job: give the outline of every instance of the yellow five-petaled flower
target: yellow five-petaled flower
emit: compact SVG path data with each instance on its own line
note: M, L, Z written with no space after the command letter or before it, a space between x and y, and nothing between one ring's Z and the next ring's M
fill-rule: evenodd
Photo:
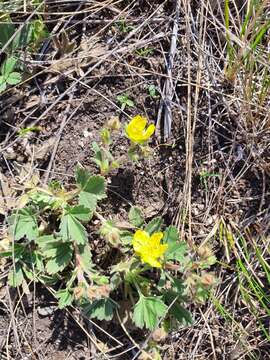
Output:
M129 139L134 143L142 144L146 142L153 134L155 130L155 125L151 124L146 128L147 123L147 119L139 115L133 117L126 127L126 133Z
M151 265L149 266L160 268L161 266L160 259L164 254L169 246L166 244L161 244L161 240L163 236L163 232L158 232L154 233L150 236L146 231L141 230L137 230L134 235L132 242L133 247L136 254L140 257L142 262Z

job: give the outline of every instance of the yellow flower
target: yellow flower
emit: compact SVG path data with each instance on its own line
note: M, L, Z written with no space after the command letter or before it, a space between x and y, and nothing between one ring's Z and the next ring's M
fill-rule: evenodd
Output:
M153 267L161 268L161 264L158 260L163 256L169 245L160 243L163 236L163 232L157 232L151 235L151 236L146 232L142 230L137 230L134 235L132 242L133 247L136 254L140 257L142 262L146 263Z
M126 127L126 133L128 137L131 141L135 143L142 144L148 140L153 134L155 130L155 125L151 124L146 128L147 123L147 119L139 115L136 116L132 118L132 119Z

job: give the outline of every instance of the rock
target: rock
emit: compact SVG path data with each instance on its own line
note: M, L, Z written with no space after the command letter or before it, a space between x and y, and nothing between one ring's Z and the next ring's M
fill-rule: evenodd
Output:
M52 305L53 306L39 307L37 309L37 313L42 317L46 317L52 315L56 309L56 306Z

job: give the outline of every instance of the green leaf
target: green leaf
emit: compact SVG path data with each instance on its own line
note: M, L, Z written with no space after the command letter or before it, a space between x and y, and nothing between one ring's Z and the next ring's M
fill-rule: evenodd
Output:
M149 93L149 94L152 98L156 98L157 96L157 91L155 85L149 85L148 89Z
M26 236L30 241L35 239L38 235L38 227L37 220L34 213L32 208L28 207L21 209L9 217L8 221L10 225L10 232L13 237L14 235L14 240L18 240Z
M28 23L30 24L25 24L22 28L16 35L12 42L12 50L20 49L24 48L28 45L33 41L33 29L32 24Z
M55 293L55 296L58 300L58 305L59 309L62 309L72 304L73 300L73 296L68 289L63 289L65 290L59 290L59 291Z
M18 263L16 263L15 266L15 268L10 271L8 277L8 284L13 287L16 287L21 285L24 279L24 277L22 269L20 264Z
M130 223L135 226L138 227L139 227L144 223L144 219L143 214L140 208L133 206L129 211L129 215L128 213Z
M70 246L70 244L68 243L64 243L60 242L61 240L56 241L54 238L54 241L50 241L41 245L40 246L40 250L42 254L45 258L51 258L56 257L59 251L58 248L59 248L63 247L63 251L67 250L65 248L65 247L69 248ZM50 237L48 236L44 236L44 238L46 237Z
M134 107L134 103L131 99L127 99L126 101L126 105L128 105L130 107Z
M76 171L76 180L77 182L80 186L82 191L83 191L94 194L98 199L102 199L106 197L105 190L105 181L104 177L100 176L91 176L88 171L80 168L79 167Z
M9 85L15 85L21 82L22 81L22 77L20 73L16 72L12 72L12 74L11 72L6 80Z
M172 291L167 291L164 295L164 299L165 303L169 306L169 314L175 319L183 325L185 326L193 324L193 320L191 315L189 311L184 308L181 304L180 300L179 300L175 298L179 298L178 294Z
M95 154L95 159L99 161L100 162L102 162L102 157L101 150L99 146L96 142L95 142L92 143L92 148Z
M36 126L32 126L34 127L29 127L23 128L19 130L18 131L18 136L21 136L22 137L28 134L29 133L33 132L37 132L41 131L41 128Z
M170 226L166 228L164 232L163 242L168 244L172 243L176 243L179 239L179 234L178 229L174 226Z
M151 235L156 232L159 232L161 229L163 223L163 219L160 217L155 217L146 225L145 230L147 232Z
M131 232L127 230L124 230L120 232L120 239L123 245L131 245L133 237L133 233L131 233Z
M39 19L35 20L31 23L32 30L32 33L34 45L38 43L49 36L49 33L43 21Z
M95 211L97 201L106 198L105 189L105 181L104 177L100 176L91 176L88 171L81 168L76 168L76 181L80 187L81 191L79 195L79 203L93 211Z
M62 217L60 225L60 233L64 240L68 241L72 241L73 240L77 242L77 244L82 245L86 243L87 241L87 235L86 231L84 227L76 217L69 213L67 213Z
M0 76L0 85L1 85L5 84L6 80L5 82L5 77L1 75Z
M9 78L8 77L13 71L16 65L17 61L17 59L15 57L11 56L12 57L8 57L4 63L3 67L2 68L2 74L3 74L5 78Z
M104 177L100 176L91 176L88 180L86 184L84 186L82 190L85 192L90 193L96 196L99 200L104 198L106 197L105 190L105 181Z
M96 210L97 202L97 197L94 195L93 194L82 191L81 191L79 195L79 204L85 207L86 207L93 212Z
M55 256L50 259L47 263L46 266L46 270L48 274L55 274L59 272L64 270L66 266L70 263L71 260L73 255L73 251L72 247L68 244L64 243L65 244L58 244L56 248L55 249Z
M0 252L0 256L3 257L13 257L14 255L14 259L15 261L20 260L23 258L27 250L26 251L26 246L22 244L16 242L15 244L14 242L14 248L11 243L10 246L8 250L3 252Z
M0 93L6 90L7 86L7 85L5 81L2 83L0 83Z
M166 260L173 260L177 261L181 263L186 263L187 259L187 255L188 249L187 244L184 242L179 242L179 234L177 228L174 226L168 226L164 232L163 243L167 243L168 244L168 248L165 254Z
M110 298L104 298L106 299L102 299L96 300L91 303L89 303L84 306L84 310L85 314L91 318L96 318L101 321L104 320L108 321L112 320L114 311L118 306L116 302L115 302Z
M92 256L90 248L88 244L84 244L86 245L78 245L79 254L80 258L80 264L85 272L91 271L93 267Z
M15 31L15 27L13 23L11 22L3 22L1 23L0 24L0 48L3 48L4 46L9 40L14 33Z
M183 242L179 243L169 244L169 246L165 254L166 259L169 260L174 260L179 262L182 263L182 264L187 262L187 246L185 242Z
M139 300L136 304L134 309L133 320L136 325L140 328L146 327L147 329L154 330L158 325L159 321L166 315L168 308L162 300L158 297L146 297L141 294Z
M54 235L43 235L38 237L35 239L36 245L37 243L42 250L46 249L49 244L50 247L50 243L53 243L57 241L57 240ZM60 240L59 238L58 242Z
M77 219L81 221L82 221L86 222L90 220L92 215L89 208L86 207L82 205L77 205L79 206L76 206L68 208L68 214L70 214Z
M76 169L75 174L76 183L81 186L80 187L82 190L88 180L91 176L89 172L85 169L82 169L84 168L78 166Z
M33 202L39 206L39 208L44 208L49 207L53 209L56 209L60 207L65 204L65 200L60 198L58 198L52 194L43 192L41 191L34 191L29 193L29 196Z

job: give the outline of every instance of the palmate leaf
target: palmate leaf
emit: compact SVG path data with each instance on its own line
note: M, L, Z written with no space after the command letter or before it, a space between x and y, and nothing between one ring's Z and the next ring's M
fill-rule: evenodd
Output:
M63 243L61 238L52 236L54 235L46 235L37 237L36 242L39 248L39 252L41 253L42 257L48 259L46 266L46 270L48 274L55 274L59 272L64 270L66 266L70 263L73 255L73 248L71 243Z
M135 226L138 227L140 227L144 222L144 218L141 209L133 205L129 211L129 215L128 213L130 223Z
M193 322L193 320L190 312L184 308L181 304L181 295L173 291L167 291L164 295L164 299L165 303L169 306L169 310L168 311L170 315L182 325L187 326L187 325L191 325Z
M14 33L15 31L15 25L10 21L6 21L6 22L2 20L3 21L0 25L0 48L3 48L5 44L6 44Z
M173 260L178 261L178 262L183 264L187 261L187 257L186 257L188 249L187 245L184 241L179 242L179 233L176 227L174 226L168 226L164 232L163 243L164 243L168 244L168 248L165 254L166 260Z
M84 227L80 221L88 221L92 215L90 209L89 209L81 205L80 206L70 207L66 207L65 212L61 220L60 227L60 234L64 240L69 241L75 240L77 244L82 245L87 242L87 235L86 231Z
M72 304L73 300L73 296L68 289L62 289L64 290L60 290L55 293L55 296L58 300L58 305L59 309L62 309Z
M116 302L115 302L110 298L106 298L102 299L96 300L91 303L87 303L83 306L85 314L91 318L96 318L101 321L104 320L108 321L112 320L114 311L118 306Z
M8 284L13 287L16 287L21 285L24 279L24 277L22 269L20 264L18 263L16 263L13 269L9 272L8 279Z
M48 274L55 274L59 272L64 270L67 267L71 260L73 255L73 250L70 244L66 243L58 243L57 247L55 249L55 256L51 257L48 261L46 265L46 270Z
M92 256L90 248L88 244L84 244L86 245L79 245L78 247L80 259L80 264L82 268L85 272L92 270L93 266L94 266L92 260Z
M76 181L79 185L82 191L93 194L98 198L96 199L102 199L106 197L105 190L105 181L104 177L100 176L91 176L87 170L81 168L77 168L76 171Z
M20 73L18 72L11 72L8 76L6 80L6 82L10 85L15 85L21 82L22 81L22 77Z
M104 177L100 176L91 176L87 170L80 168L76 168L76 181L79 186L81 190L79 196L79 203L84 206L88 208L93 212L96 210L97 201L106 198L105 189L105 181Z
M146 327L147 329L154 330L158 325L159 321L166 315L168 308L164 302L162 301L160 297L146 297L141 294L139 300L136 304L134 309L133 318L134 323L140 328Z
M163 223L163 219L160 217L155 217L146 225L145 230L147 232L151 235L155 232L159 232L161 229Z
M68 209L68 213L78 220L86 222L90 220L92 215L90 209L82 205L78 205L80 206L76 206L67 208L65 209Z
M13 239L18 240L26 236L29 241L34 240L38 235L38 226L36 217L34 212L32 208L28 207L19 210L14 213L10 216L8 220L10 227L10 234L15 237Z

